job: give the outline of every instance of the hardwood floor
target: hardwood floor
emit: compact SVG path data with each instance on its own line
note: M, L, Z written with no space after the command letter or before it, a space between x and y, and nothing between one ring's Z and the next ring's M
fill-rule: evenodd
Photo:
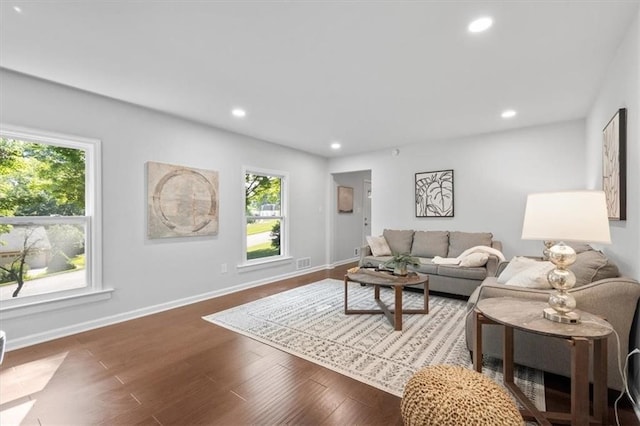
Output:
M202 316L288 289L329 277L341 279L348 266L322 271L221 297L7 353L0 369L0 418L3 425L12 424L11 419L21 419L23 425L179 425L202 424L236 425L245 424L356 424L387 425L402 424L399 409L400 399L382 391L202 320ZM546 404L555 410L569 409L569 380L550 376ZM622 425L640 424L627 401L622 404Z

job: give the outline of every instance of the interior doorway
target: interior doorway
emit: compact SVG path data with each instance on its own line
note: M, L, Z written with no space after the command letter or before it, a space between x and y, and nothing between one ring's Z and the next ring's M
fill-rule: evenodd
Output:
M365 245L366 243L366 237L371 235L371 211L372 191L371 180L364 180L363 187L363 231L362 244Z

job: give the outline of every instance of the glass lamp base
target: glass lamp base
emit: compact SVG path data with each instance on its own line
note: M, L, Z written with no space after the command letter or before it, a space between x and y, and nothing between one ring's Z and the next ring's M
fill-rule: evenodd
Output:
M557 312L552 308L545 308L543 311L544 318L548 320L561 323L572 324L580 323L580 315L574 312L562 313Z

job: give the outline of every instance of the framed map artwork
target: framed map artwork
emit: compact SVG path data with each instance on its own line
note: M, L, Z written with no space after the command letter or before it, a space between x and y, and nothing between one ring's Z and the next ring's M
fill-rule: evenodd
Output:
M150 239L173 237L181 237L215 235L218 231L219 206L218 195L218 172L155 162L147 162L147 209L148 213L147 234Z

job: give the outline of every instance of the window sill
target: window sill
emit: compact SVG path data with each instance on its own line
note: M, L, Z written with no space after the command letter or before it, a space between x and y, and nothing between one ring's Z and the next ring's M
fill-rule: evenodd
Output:
M292 263L294 257L290 256L283 256L276 259L262 260L261 261L249 262L237 265L238 272L247 272L271 267L280 266L280 265Z
M73 306L95 302L103 300L107 300L111 298L114 289L104 289L96 291L83 293L53 299L38 301L12 306L4 306L0 308L0 316L5 320L60 309L67 308Z

